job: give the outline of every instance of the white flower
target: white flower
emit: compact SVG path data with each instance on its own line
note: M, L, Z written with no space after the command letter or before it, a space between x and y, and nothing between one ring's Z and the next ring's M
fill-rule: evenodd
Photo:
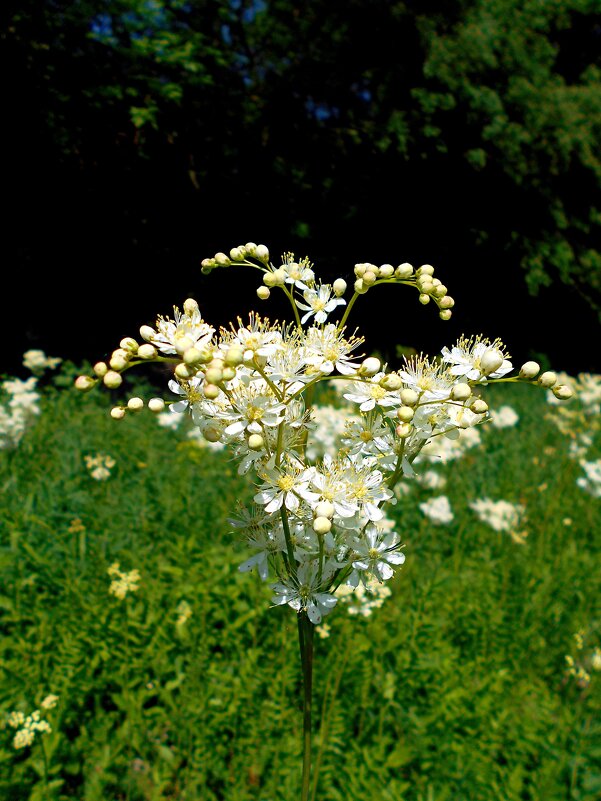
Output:
M512 370L512 365L501 341L497 339L491 343L488 339L479 337L468 339L462 336L457 343L450 351L445 346L442 350L442 361L451 365L449 370L452 375L465 380L484 381L489 378L500 378Z
M519 420L519 416L512 407L505 405L499 408L492 413L492 425L497 428L506 428L515 426Z
M344 393L344 397L351 402L358 403L361 412L367 412L372 410L377 406L384 408L391 408L398 407L402 405L398 391L389 391L380 386L380 381L384 375L382 371L371 378L353 381L351 390Z
M307 290L314 284L315 275L308 260L304 259L299 262L295 262L293 254L289 253L284 256L283 263L281 268L286 274L285 283L292 284L302 290Z
M444 525L450 523L454 518L450 503L448 497L442 495L419 504L421 511L434 523L438 525Z
M197 305L188 312L181 313L178 308L174 307L174 320L167 318L159 317L156 324L157 330L149 340L157 349L166 354L176 354L176 342L185 338L190 341L190 345L200 349L209 345L215 331L213 327L203 321Z
M254 497L255 502L265 506L265 511L269 513L279 510L283 505L291 512L296 512L299 508L301 498L310 504L316 503L319 497L317 493L313 492L308 489L312 476L311 471L288 462L280 468L263 469L260 475L264 482L258 493Z
M334 324L329 323L322 328L313 326L307 330L305 338L306 363L320 373L329 374L335 370L344 375L352 375L358 370L359 364L349 361L350 354L363 342L362 338L352 337L347 340L344 336L343 331L339 331Z
M372 574L380 580L385 581L391 578L394 573L393 565L397 566L403 564L405 560L405 554L399 550L399 537L395 532L381 533L373 522L366 526L362 538L354 543L354 551L359 558L353 561L352 565L355 570Z
M295 301L297 306L303 310L308 310L301 320L302 325L311 317L315 314L315 322L319 324L325 323L329 314L341 305L346 305L346 301L341 298L331 297L332 293L332 286L323 283L318 290L310 289L304 290L303 296L306 303L301 303L297 298Z
M450 393L455 379L444 367L429 360L423 356L405 358L403 369L399 370L399 375L407 387L417 392L422 402L445 399L450 397Z
M596 498L601 498L601 458L595 461L587 462L581 459L580 463L586 475L578 478L576 482L579 487L591 495Z
M469 503L469 505L476 513L481 520L498 532L509 532L516 529L519 525L525 510L524 505L513 504L504 500L494 501L488 498L484 498Z
M47 369L54 369L61 363L62 359L55 357L47 357L43 350L35 349L31 349L23 354L23 365L33 373L36 375L40 375Z
M292 577L272 585L271 586L275 594L271 601L276 605L287 604L297 612L305 611L310 621L315 625L321 622L323 616L328 615L337 603L337 598L329 592L322 592L321 589L332 575L334 568L326 564L322 572L321 583L318 582L318 561L305 562L298 567L296 580Z

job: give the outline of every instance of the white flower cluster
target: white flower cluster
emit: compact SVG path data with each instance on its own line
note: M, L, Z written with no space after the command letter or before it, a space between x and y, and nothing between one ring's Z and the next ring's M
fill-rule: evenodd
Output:
M7 721L8 726L16 730L13 740L13 747L18 750L32 745L37 734L51 733L52 729L49 723L43 719L40 710L36 710L27 716L21 711L14 711L9 714ZM58 696L51 694L44 699L41 704L41 708L46 711L54 708L58 701Z
M57 357L48 357L43 350L35 349L30 349L23 356L23 365L35 375L41 375L48 369L56 369L63 360Z
M428 500L424 502L419 503L419 506L424 515L430 519L435 525L445 525L451 522L454 518L450 503L447 496L442 495Z
M382 525L386 503L395 503L394 488L402 479L415 477L413 463L432 441L457 440L489 417L487 403L479 396L482 386L492 381L533 380L540 368L532 362L523 366L519 378L506 378L512 366L503 344L480 337L460 340L452 349L443 349L441 362L421 356L406 359L398 371L391 371L375 357L364 358L356 353L363 340L346 334L346 319L357 298L378 284L408 284L418 290L422 304L433 300L446 320L454 303L429 264L421 267L363 264L355 265L355 292L348 304L343 298L347 283L340 278L330 285L318 283L312 264L286 253L277 267L270 263L267 247L250 243L203 261L203 272L237 263L254 267L264 274L258 296L266 299L273 288L282 290L291 304L295 322L275 325L255 314L219 332L203 320L197 302L189 298L172 319L160 317L155 326L141 326L143 344L126 337L108 362L94 365L95 376L79 376L75 385L84 392L101 380L109 388L120 386L123 370L149 360L173 364L175 377L168 384L179 400L167 403L175 413L187 412L206 441L227 445L239 462L238 473L255 475L254 505L229 522L244 535L253 554L239 568L243 571L256 570L263 580L270 580L274 605L287 605L316 624L336 606L340 586L355 588L389 580L404 560L399 534ZM353 406L343 428L332 425L331 443L315 443L316 413L311 399L318 383L328 381L345 381L344 398ZM110 412L118 420L145 407L144 400L136 397ZM147 403L152 412L163 413L166 403L155 397ZM555 387L556 378L544 373L537 383ZM569 395L568 387L555 388L558 398ZM336 310L343 314L338 324L328 319ZM327 444L338 445L335 453L327 453ZM448 519L451 510L438 511Z
M584 475L579 477L576 482L579 487L595 498L601 498L601 459L588 462L584 460L579 461L584 471Z
M513 504L504 500L494 501L488 498L484 498L473 501L469 504L472 509L483 522L498 532L515 532L520 525L526 508L520 504Z
M109 593L113 595L120 600L124 600L128 593L139 591L139 583L141 579L139 570L135 569L128 572L123 572L120 568L120 563L116 562L108 568L107 572L112 580L109 589Z
M91 477L97 481L105 481L110 477L112 468L117 464L114 458L107 454L98 453L94 455L86 455L84 458L86 465Z
M30 424L40 413L39 401L41 396L36 391L37 379L32 376L26 380L14 379L4 381L1 386L4 394L8 396L7 403L0 403L0 449L13 449L17 447Z

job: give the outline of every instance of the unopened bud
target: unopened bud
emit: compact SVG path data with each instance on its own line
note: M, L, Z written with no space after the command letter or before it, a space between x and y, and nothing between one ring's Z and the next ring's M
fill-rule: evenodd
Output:
M156 397L149 400L148 405L149 410L154 413L158 413L162 412L165 408L165 401L161 398Z
M259 260L265 262L269 262L269 251L267 247L263 244L259 244L256 248L255 253L255 257Z
M390 264L385 264L380 266L379 271L380 277L384 278L388 278L392 277L395 271L394 267Z
M265 287L272 287L276 285L277 281L273 271L268 271L264 273L262 281L263 280Z
M103 376L103 382L106 387L110 389L116 389L121 385L123 380L121 375L119 373L112 370L110 370Z
M138 356L143 359L152 359L156 358L157 354L157 350L153 345L149 344L144 344L139 347L138 352Z
M221 430L217 424L213 423L209 423L203 430L202 432L204 439L210 442L218 442L221 437Z
M317 517L313 522L313 528L316 533L322 535L327 534L331 530L332 526L331 520L326 517Z
M446 310L451 309L455 305L455 301L452 297L448 295L444 295L444 296L440 298L438 304L441 309Z
M138 348L138 344L134 338L128 337L124 337L120 342L120 348L121 348L132 353L136 353Z
M244 352L244 348L240 345L231 345L226 352L224 361L226 365L235 366L239 365L243 362Z
M183 307L184 311L187 316L193 316L199 313L199 308L198 304L196 300L192 298L187 298L184 302Z
M519 377L525 379L534 379L538 374L540 370L540 366L537 362L533 361L528 361L520 367Z
M434 267L428 264L420 266L416 272L416 276L427 275L433 275L434 271Z
M418 403L419 395L413 389L408 388L401 390L400 396L402 403L407 406L414 406Z
M372 286L376 282L377 278L376 274L370 269L363 274L362 278L364 285L368 286Z
M286 270L281 267L273 271L274 280L276 286L284 286L288 277Z
M567 385L561 384L557 384L551 389L555 397L560 400L567 400L573 397L574 393L571 387Z
M447 287L442 284L438 284L440 285L435 285L433 292L433 294L436 298L440 298L441 299L446 296L447 291Z
M204 274L209 274L216 265L214 259L204 258L201 263L201 272Z
M125 415L125 409L124 409L120 407L115 407L110 410L110 415L113 419L118 420L122 419Z
M127 366L127 360L120 356L112 356L110 360L109 364L112 369L116 371L120 371L124 370Z
M442 320L447 321L452 318L452 313L450 309L444 309L439 312L439 318Z
M243 254L241 249L236 247L231 249L229 254L232 261L240 261L244 260L244 254Z
M315 508L315 513L316 517L324 517L330 519L333 517L335 510L334 506L328 499L323 501L319 502Z
M401 423L397 425L395 430L398 437L402 439L409 437L412 431L412 426L408 423Z
M108 371L108 367L105 362L97 362L93 368L93 372L99 377L103 377Z
M148 342L152 341L156 334L155 330L151 327L147 325L143 325L140 329L140 335L144 340Z
M375 357L367 357L362 363L359 369L359 375L368 377L376 374L381 368L381 363L379 359Z
M261 451L264 447L264 441L263 437L259 434L254 433L250 435L248 439L248 448L254 451Z
M402 406L397 409L397 417L401 422L406 423L410 422L414 416L414 409L409 406Z
M223 373L221 368L215 367L209 367L206 371L205 376L205 380L210 384L218 384L222 382L223 378Z
M367 265L363 263L360 263L355 265L354 270L354 274L355 274L357 278L361 278L365 273L367 270Z
M423 305L427 305L430 301L430 296L424 293L423 293L419 295L419 302Z
M209 383L204 383L202 391L206 398L211 400L215 399L219 396L220 392L219 387Z
M128 409L134 412L141 411L144 407L144 402L142 398L138 397L133 397L128 400L127 405Z
M201 351L197 348L193 346L184 352L183 357L184 361L187 365L191 365L199 363L202 357Z
M380 386L388 391L395 391L399 389L402 385L402 380L398 374L394 373L390 373L385 375L380 379L379 384Z
M246 253L250 256L254 256L257 246L256 244L252 242L248 242L245 246Z
M405 280L413 275L413 266L408 263L403 263L396 268L395 272L395 276L400 279Z
M541 374L538 379L538 383L542 386L546 388L550 388L554 387L557 382L557 376L555 372L551 371L546 371Z
M345 292L347 288L347 284L345 280L341 278L339 278L334 281L333 286L333 290L336 297L341 297Z
M96 380L88 376L82 375L76 378L75 383L75 388L79 391L86 392L92 389L97 384Z
M219 252L215 254L214 259L217 265L224 267L230 266L231 262L229 258L224 252Z
M179 355L183 355L186 351L194 346L194 341L188 336L180 332L175 334L174 339L173 345L175 350Z
M354 289L357 294L361 295L367 292L369 287L365 285L362 278L358 278L354 283Z
M197 373L197 369L189 364L181 363L176 365L174 372L177 377L182 379L187 380L193 377Z
M489 375L502 366L504 360L503 356L499 350L492 348L485 351L480 360L480 364L481 370L484 375Z
M267 300L270 296L270 289L266 286L261 286L257 288L256 293L259 299L263 300Z
M472 394L472 390L468 383L458 383L453 386L451 392L451 396L452 400L459 401L464 401L470 398Z
M483 414L488 411L488 404L483 400L477 397L470 405L470 410L475 414Z

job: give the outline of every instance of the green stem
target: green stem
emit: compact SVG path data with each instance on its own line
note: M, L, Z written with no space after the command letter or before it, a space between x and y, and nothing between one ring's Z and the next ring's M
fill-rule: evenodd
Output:
M42 750L44 769L44 778L45 798L49 801L50 797L49 792L49 784L48 780L49 776L49 771L48 760L44 743L43 736L40 738L41 752Z
M305 613L300 613L298 617L299 641L303 676L303 758L302 781L301 801L309 801L311 764L311 717L312 695L313 651L313 642L314 628Z
M343 316L338 325L337 328L338 331L342 331L347 319L354 304L359 296L359 293L355 292L348 305Z
M293 296L292 292L288 290L285 284L282 288L284 292L290 301L295 318L296 323L298 328L302 330L302 327L296 304Z

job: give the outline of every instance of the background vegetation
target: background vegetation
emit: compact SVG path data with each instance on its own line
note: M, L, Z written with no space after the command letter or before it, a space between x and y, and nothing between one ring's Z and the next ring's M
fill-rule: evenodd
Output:
M146 413L117 424L108 417L110 398L100 393L84 397L51 384L44 391L41 416L15 451L0 453L1 610L0 709L31 712L49 692L59 696L58 706L46 715L54 730L28 749L14 750L10 727L0 732L0 797L22 801L48 799L88 801L279 801L297 798L300 780L300 673L294 614L289 609L269 608L270 591L253 575L236 572L247 550L229 530L226 518L251 492L225 454L199 447L181 431L164 430ZM330 637L317 640L315 699L319 729L320 801L372 798L388 801L595 801L601 792L601 674L590 668L591 655L601 644L599 557L601 550L601 503L575 485L581 466L567 455L572 437L558 434L543 392L527 386L498 386L490 405L510 402L521 418L513 429L483 431L483 444L437 472L444 474L455 518L448 526L436 526L420 513L418 503L438 493L416 484L391 512L406 545L407 560L387 601L368 618L351 617L341 604L330 617ZM521 545L479 521L467 504L480 496L525 504L527 540ZM118 560L123 571L140 570L140 588L121 601L109 594L108 567ZM104 481L92 479L84 457L108 453L116 463ZM579 684L567 671L566 653L589 668L590 684ZM45 745L50 777L46 788L41 743ZM192 614L178 625L184 600ZM56 382L69 383L68 368Z

